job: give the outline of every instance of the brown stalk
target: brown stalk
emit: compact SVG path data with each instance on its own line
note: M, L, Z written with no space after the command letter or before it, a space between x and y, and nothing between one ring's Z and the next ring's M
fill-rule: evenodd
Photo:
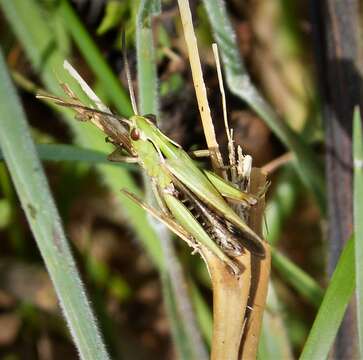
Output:
M241 276L232 275L230 271L223 262L210 252L204 254L207 261L211 277L213 292L213 334L211 354L211 360L217 360L224 359L237 360L245 321L245 313L247 305L250 288L251 278L250 253L248 252L235 259L240 265L243 270Z
M208 149L209 149L213 169L217 173L222 176L224 175L223 170L223 161L219 149L219 145L216 139L211 113L207 97L206 87L204 81L196 38L193 25L191 13L188 0L178 0L178 3L182 21L183 30L188 52L192 75L194 86L203 127Z
M246 314L246 323L242 339L240 355L239 359L255 359L257 355L258 343L261 329L263 314L265 307L267 295L270 274L271 252L269 244L264 241L265 254L264 258L260 258L252 254L251 265L251 287L248 305L248 310ZM258 235L262 236L262 228L265 205L265 199L261 198L256 206L251 209L249 225ZM257 194L260 188L264 186L266 182L266 175L257 168L253 168L251 175L251 193Z
M292 161L294 157L292 153L291 152L287 152L264 165L261 169L262 172L270 175L284 165Z
M211 360L226 359L232 360L243 359L255 359L261 327L262 318L266 300L270 270L270 264L271 258L269 245L264 242L265 254L264 258L260 258L247 251L234 260L240 265L242 272L239 276L232 275L228 267L211 252L202 248L203 257L207 263L211 277L213 290L213 335ZM205 87L194 29L188 0L178 0L191 68L195 90L208 148L211 155L212 165L215 171L220 173L223 162L216 139ZM262 225L265 202L263 197L251 211L249 218L249 226L262 237ZM267 176L258 169L253 169L251 175L250 189L252 194L258 194L259 189L264 188ZM214 50L218 69L218 50ZM223 86L221 86L222 97L225 103ZM226 111L224 102L225 121L227 121ZM233 143L229 136L229 143L233 147ZM218 81L222 82L220 72ZM229 135L228 124L225 129Z
M260 258L247 251L241 256L235 259L242 269L242 273L239 277L232 275L229 269L214 255L208 251L203 250L203 256L207 263L211 277L213 290L213 335L211 360L226 359L230 360L245 359L255 359L261 327L262 318L266 300L270 270L270 262L271 258L269 245L264 242L266 254L264 258ZM263 197L251 211L249 225L257 234L261 235L265 202ZM257 194L259 189L265 185L266 177L259 169L253 168L251 175L251 193Z

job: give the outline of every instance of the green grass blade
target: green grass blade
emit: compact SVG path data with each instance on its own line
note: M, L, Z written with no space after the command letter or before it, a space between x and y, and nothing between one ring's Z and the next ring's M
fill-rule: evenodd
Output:
M78 161L85 162L89 164L102 163L110 163L107 159L108 154L103 152L89 149L81 148L77 146L65 144L37 144L36 147L40 159L50 161ZM121 166L126 166L126 168L130 168L129 164L123 164L122 162Z
M205 303L205 301L195 284L191 283L191 297L192 297L199 326L206 342L210 347L212 340L212 333L213 321L211 311Z
M74 161L83 162L89 164L112 164L130 170L135 171L136 167L131 164L123 163L111 163L107 158L108 154L104 152L83 148L77 146L66 144L36 144L36 148L38 156L41 160L46 161L52 161L56 162L61 161ZM3 160L3 155L0 150L0 160Z
M292 166L286 166L276 181L277 185L271 198L268 202L266 208L266 218L267 228L265 232L265 238L274 246L276 246L283 230L284 225L295 208L298 199L302 191L302 184ZM273 359L280 358L287 359L292 358L287 332L284 328L284 320L281 316L281 307L278 302L273 287L273 283L271 283L267 300L267 307L264 318L259 350L259 359ZM307 300L317 307L320 304L323 292L319 285L307 274L282 254L278 253L277 250L273 250L272 261L273 268L278 270L282 276L284 281L292 287Z
M352 237L347 243L342 253L325 294L317 315L304 347L300 360L322 359L326 359L337 333L345 312L354 290L355 282L354 247L354 238Z
M277 250L273 249L272 254L272 262L275 269L276 269L283 275L283 279L293 287L296 291L313 305L318 308L323 298L324 292L318 283L291 261L287 258L278 252Z
M105 359L109 358L99 332L68 245L60 219L52 198L45 176L38 158L35 149L26 120L13 86L8 75L4 59L0 52L0 144L8 167L20 200L58 296L62 308L73 338L82 359Z
M288 360L293 359L292 352L286 330L284 326L283 319L281 315L282 311L281 307L279 304L277 296L272 283L270 283L267 300L267 307L264 314L263 323L263 330L260 339L258 353L258 360L270 360L281 359Z
M139 110L141 114L150 114L159 115L158 87L156 63L156 54L154 44L152 28L152 18L160 13L161 9L160 1L150 0L142 0L139 9L137 17L136 36L137 60L139 92Z
M272 246L276 246L283 230L283 228L294 209L299 196L302 192L303 186L292 166L286 166L281 172L275 182L278 185L274 188L272 196L267 203L265 215L266 217L266 226L264 229L264 236Z
M85 162L89 164L108 163L107 156L108 154L104 152L87 149L72 145L64 144L36 144L35 147L39 157L41 160L50 161L81 161ZM0 150L0 160L4 160L4 155Z
M354 113L353 126L353 151L354 173L353 188L354 210L354 224L355 242L356 286L357 311L358 319L358 324L359 346L361 357L363 356L363 221L362 223L363 215L363 143L362 120L360 114L359 108L356 108Z
M282 233L284 224L293 211L295 207L301 187L301 183L296 174L289 165L282 172L276 181L277 185L271 198L266 205L266 222L267 228L265 229L264 236L272 246L276 246ZM283 317L280 304L275 291L273 282L270 283L262 327L259 345L258 359L264 360L281 358L286 359L292 358L290 344ZM291 262L287 259L276 264L272 257L272 265L277 267L283 275L283 279L289 283L288 271L285 271L285 266L288 267ZM294 285L296 281L291 281L290 284Z
M161 279L163 284L162 291L163 289L163 299L164 299L173 336L173 339L176 340L176 348L178 356L178 359L198 359L193 356L192 348L191 350L188 340L188 335L185 330L183 316L179 310L177 295L174 290L171 281L171 277L165 272L160 275L165 279Z
M73 81L63 67L65 57L57 47L50 26L47 22L37 1L33 0L18 0L8 1L0 0L2 9L12 28L25 50L34 69L38 71L44 84L51 93L62 95L58 82L58 78L73 85ZM130 200L119 195L120 204L140 240L154 263L159 269L163 267L164 262L159 241L154 231L148 223L144 212ZM110 152L112 148L104 142L104 135L97 130L93 126L75 121L73 113L58 107L58 111L62 112L74 135L77 143L81 146L104 152ZM140 196L140 191L127 171L119 167L100 164L97 168L107 184L115 194L119 194L119 189L124 188ZM77 96L83 95L77 92Z
M272 246L272 266L279 271L283 277L284 281L289 284L301 295L314 306L319 307L324 293L322 289L314 279L277 250L274 246L276 246L283 229L283 226L294 209L298 197L302 190L302 185L292 167L287 166L277 180L278 184L271 199L267 204L266 209L266 218L267 228L265 232L265 236Z
M62 0L60 6L60 14L62 17L64 23L85 59L100 81L104 90L112 101L120 114L127 117L132 115L132 111L128 94L122 87L119 80L112 71L87 31L84 27L77 15L67 0Z
M326 203L325 196L325 185L322 167L310 146L284 122L279 119L276 113L263 97L258 90L253 84L246 70L239 53L235 35L226 10L223 0L203 0L222 58L228 87L234 94L247 102L266 123L274 133L286 147L294 153L296 157L296 168L304 183L311 188L316 198L321 209L325 212Z

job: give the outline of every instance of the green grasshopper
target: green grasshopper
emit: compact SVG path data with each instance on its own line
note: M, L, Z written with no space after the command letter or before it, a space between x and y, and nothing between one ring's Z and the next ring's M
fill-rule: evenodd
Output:
M260 256L264 256L264 247L261 239L236 213L227 202L225 198L240 202L247 207L255 204L257 199L253 196L237 189L231 184L211 172L203 172L183 149L160 131L150 118L138 115L133 93L129 82L130 93L135 114L128 119L113 115L69 64L65 62L65 67L78 82L97 108L84 106L66 85L62 85L70 100L65 100L51 95L38 95L38 98L48 99L59 105L72 108L76 111L78 119L92 122L102 130L110 138L112 143L124 151L141 165L151 179L155 196L162 211L152 208L127 191L122 189L124 194L141 206L150 214L162 222L172 231L184 240L197 251L201 251L200 243L204 246L222 261L229 266L235 275L240 274L241 270L237 264L231 257L241 255L245 249L238 239L244 239L245 247ZM185 203L190 204L188 208Z

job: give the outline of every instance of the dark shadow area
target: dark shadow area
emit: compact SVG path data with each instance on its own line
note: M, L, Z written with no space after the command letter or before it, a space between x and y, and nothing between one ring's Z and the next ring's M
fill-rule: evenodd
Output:
M327 0L323 1L310 1L311 15L313 31L313 40L325 127L326 161L326 174L328 194L328 264L327 268L329 276L333 272L342 250L353 229L352 168L352 123L354 107L358 105L362 108L362 63L359 50L360 21L359 16L360 2L356 0L348 3L334 0ZM337 337L333 351L333 356L338 359L357 358L356 311L353 302L347 310L346 314Z

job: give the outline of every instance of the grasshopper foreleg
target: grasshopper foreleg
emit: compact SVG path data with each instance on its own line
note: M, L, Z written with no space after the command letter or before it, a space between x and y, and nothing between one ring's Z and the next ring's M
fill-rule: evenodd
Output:
M123 148L119 146L117 146L117 147L112 153L108 155L107 159L112 162L134 163L139 163L139 158L136 156L127 156L123 150Z

